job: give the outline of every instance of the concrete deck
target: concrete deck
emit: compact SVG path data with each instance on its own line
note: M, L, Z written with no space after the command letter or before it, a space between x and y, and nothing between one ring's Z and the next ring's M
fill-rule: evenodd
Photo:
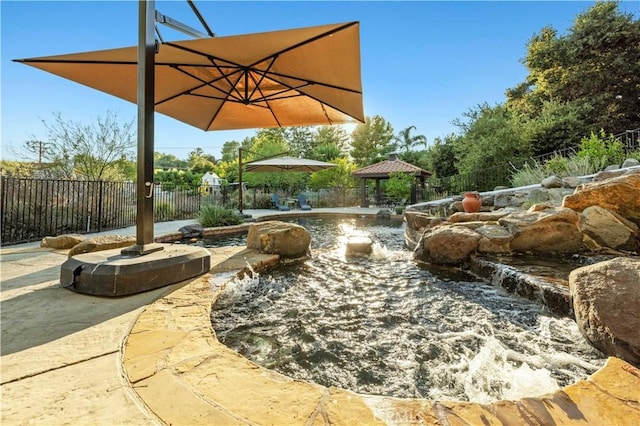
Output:
M605 366L590 378L549 395L483 405L471 403L401 399L359 395L349 391L296 381L257 366L218 342L209 320L211 305L223 284L245 268L247 262L258 267L276 262L277 258L236 247L212 249L212 271L195 279L124 298L101 298L74 293L58 286L60 267L67 257L67 251L40 248L38 242L0 249L1 405L0 424L5 425L114 425L161 424L184 425L206 424L341 425L370 424L536 424L637 425L640 418L640 370L618 359L610 358ZM190 221L156 224L155 236L171 233ZM376 209L345 209L347 214L372 214ZM111 232L111 234L135 235L135 227ZM249 212L258 218L276 211Z

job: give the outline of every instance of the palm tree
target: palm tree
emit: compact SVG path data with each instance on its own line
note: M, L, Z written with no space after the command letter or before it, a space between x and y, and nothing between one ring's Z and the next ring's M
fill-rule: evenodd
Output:
M409 152L413 148L419 144L424 144L426 150L427 144L427 138L423 135L411 136L412 130L416 130L416 126L410 126L399 132L397 136L394 136L394 141L396 141L403 152Z

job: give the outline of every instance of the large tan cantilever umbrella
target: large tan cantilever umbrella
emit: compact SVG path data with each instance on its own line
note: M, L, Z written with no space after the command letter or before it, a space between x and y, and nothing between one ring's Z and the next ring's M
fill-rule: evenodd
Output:
M251 128L283 127L301 125L325 125L364 120L360 66L359 23L350 22L287 30L162 43L155 56L155 111L174 118L206 131ZM107 50L15 60L133 102L137 102L137 46Z
M213 130L344 123L353 120L363 121L359 49L359 24L355 22L265 33L214 38L211 30L206 31L213 37L192 40L157 44L154 31L156 22L168 22L155 8L155 0L138 0L139 17L138 46L118 49L17 60L30 65L135 103L138 107L138 131L136 245L122 250L122 256L138 256L138 261L122 263L119 257L110 258L106 262L70 259L62 266L61 282L71 282L77 291L103 295L124 295L177 282L207 272L210 255L190 250L165 256L154 262L147 262L140 257L165 249L153 241L153 180L154 110L204 130ZM198 18L204 23L192 1L188 1ZM181 23L173 22L178 27L190 34L189 29Z
M139 45L126 48L15 60L138 104L138 184L137 245L132 252L145 253L153 240L153 111L159 112L204 130L215 130L333 124L364 120L360 71L359 23L353 22L279 31L223 37L213 37L159 44L154 54L154 24L157 17L153 0L140 0L139 5Z

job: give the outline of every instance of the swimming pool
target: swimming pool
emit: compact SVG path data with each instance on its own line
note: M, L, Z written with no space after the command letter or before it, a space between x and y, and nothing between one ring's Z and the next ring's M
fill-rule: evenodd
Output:
M586 377L603 365L605 358L584 340L571 319L554 316L536 303L520 298L454 269L423 268L412 261L412 254L404 248L402 222L350 219L299 218L294 220L312 233L312 259L302 263L283 265L255 276L229 282L213 306L211 320L219 340L254 362L294 378L369 394L485 402L547 393ZM354 231L365 232L376 242L372 256L345 257L344 246L348 235Z

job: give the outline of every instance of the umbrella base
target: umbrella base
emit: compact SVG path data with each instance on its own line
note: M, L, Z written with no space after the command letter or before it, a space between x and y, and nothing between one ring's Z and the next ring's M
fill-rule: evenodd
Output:
M62 286L76 292L90 295L115 297L129 295L147 291L183 281L208 272L210 268L210 254L208 250L196 246L162 244L162 250L157 250L141 256L128 256L123 254L120 249L114 249L82 254L71 257L61 266L60 282Z

